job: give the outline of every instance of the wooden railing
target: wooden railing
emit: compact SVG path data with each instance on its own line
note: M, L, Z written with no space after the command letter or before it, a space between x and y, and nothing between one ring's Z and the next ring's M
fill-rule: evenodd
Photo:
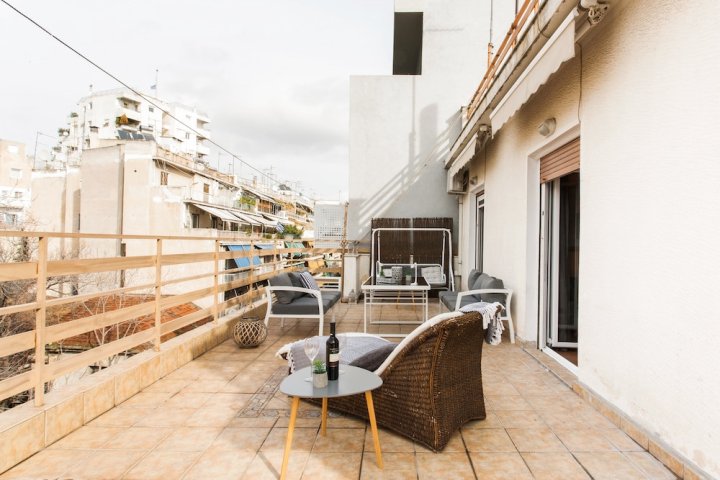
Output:
M467 110L467 118L471 118L479 106L484 97L503 66L508 59L516 44L518 36L524 31L527 24L532 15L537 13L540 4L542 0L525 0L517 13L515 18L502 43L490 62L491 48L489 45L488 58L489 61L487 70L477 89L469 102Z
M130 235L40 233L0 231L0 254L4 255L0 269L0 357L0 401L26 391L33 391L36 406L42 405L47 384L60 377L102 362L115 355L150 348L160 349L164 336L203 321L215 322L231 308L238 309L237 314L258 306L264 301L261 283L279 272L306 264L304 259L290 258L302 252L315 260L308 265L316 272L337 270L316 261L324 255L339 252L335 249L283 248L277 241L278 249L224 251L223 244L267 244L268 240L240 237L232 239ZM126 335L114 334L107 341L65 358L49 359L47 347L59 345L71 338L105 329L118 330L129 322L139 322ZM144 301L101 311L86 310L86 315L68 318L66 313L79 311L76 307L114 297L142 295ZM192 303L191 312L163 322L163 312L167 309ZM247 258L249 265L235 268L225 268L226 260ZM24 368L12 369L12 357L24 354L28 360ZM261 266L254 265L253 256L267 259ZM246 292L236 296L224 295L237 289ZM24 327L13 329L13 321L18 325L25 321Z

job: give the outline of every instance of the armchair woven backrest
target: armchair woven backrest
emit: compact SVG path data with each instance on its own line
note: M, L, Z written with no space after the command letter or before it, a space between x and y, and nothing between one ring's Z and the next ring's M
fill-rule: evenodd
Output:
M477 311L443 320L427 328L408 342L400 345L390 362L380 374L384 384L373 393L377 424L395 431L435 451L443 449L454 432L468 420L485 418L484 399L482 389L481 358L483 339L482 318ZM367 411L362 395L335 399L330 403L329 408L367 418Z

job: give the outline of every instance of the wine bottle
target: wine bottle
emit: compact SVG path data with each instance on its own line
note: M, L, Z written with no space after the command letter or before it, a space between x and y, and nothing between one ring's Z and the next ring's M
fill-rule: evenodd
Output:
M339 374L339 341L335 334L335 329L336 325L335 322L330 322L330 335L326 343L326 360L328 380L330 381L334 381L338 380Z

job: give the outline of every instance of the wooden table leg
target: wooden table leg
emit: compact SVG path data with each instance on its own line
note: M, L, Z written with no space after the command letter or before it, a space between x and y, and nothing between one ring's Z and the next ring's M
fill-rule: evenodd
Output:
M328 408L328 401L327 397L323 397L322 400L322 404L321 427L321 435L324 436L326 435L327 418Z
M371 391L367 391L365 394L368 411L368 415L370 421L373 438L374 447L376 455L376 461L379 468L383 470L383 464L378 433L372 397Z
M281 471L280 480L284 480L286 477L289 457L291 449L292 440L294 428L296 420L300 397L293 397L291 408L291 412L285 448L282 465Z

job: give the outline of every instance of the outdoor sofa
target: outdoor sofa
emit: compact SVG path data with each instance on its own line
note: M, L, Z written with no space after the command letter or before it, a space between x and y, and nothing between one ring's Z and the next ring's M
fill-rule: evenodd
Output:
M319 335L323 335L324 317L340 299L341 294L340 290L329 290L308 288L302 283L299 272L283 272L269 279L269 285L265 287L267 302L267 308L264 322L267 327L271 318L279 318L284 327L284 319L289 317L294 318L308 318L319 319ZM334 319L334 309L332 313Z
M500 315L499 320L507 322L508 326L511 343L515 343L514 328L511 313L511 303L513 291L505 288L502 280L474 269L468 274L468 282L469 290L460 292L446 291L439 292L440 302L450 311L457 311L461 308L473 303L481 302L487 302L489 303L498 302L504 307L504 311Z

